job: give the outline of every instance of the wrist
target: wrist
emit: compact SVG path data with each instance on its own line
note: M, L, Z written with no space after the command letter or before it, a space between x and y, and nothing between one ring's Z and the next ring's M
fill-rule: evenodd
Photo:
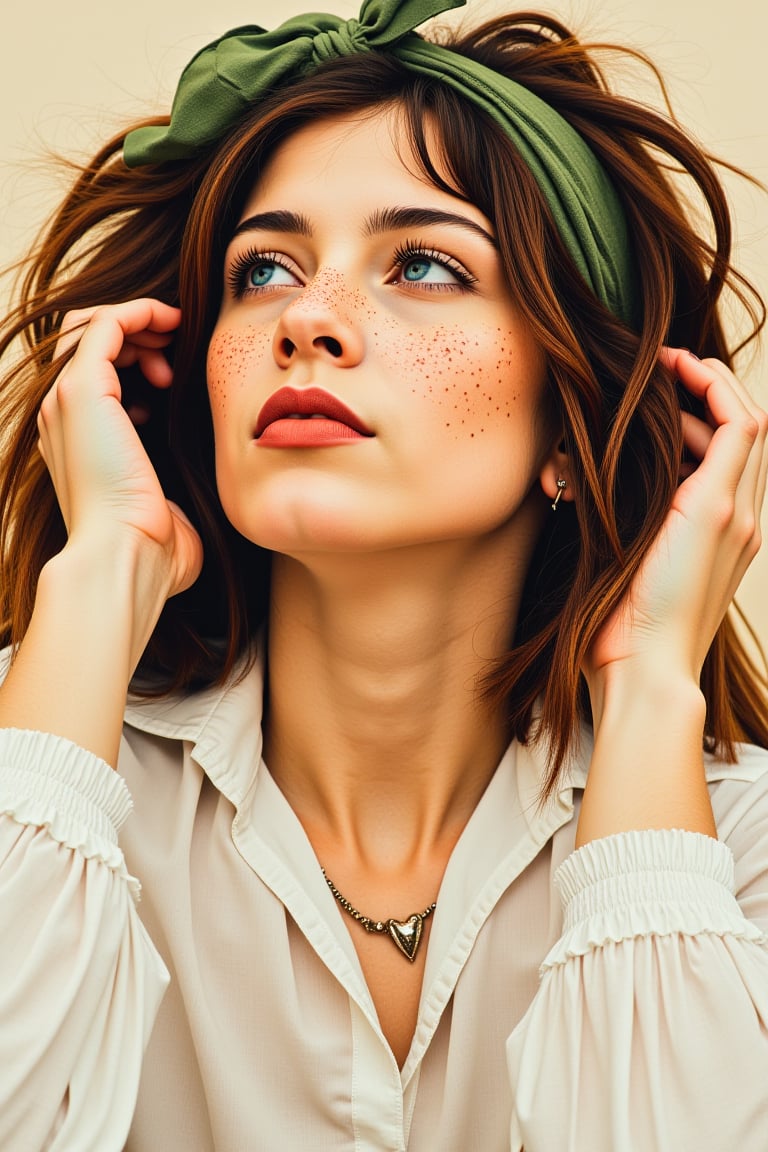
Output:
M116 765L127 687L157 620L167 594L166 566L140 543L125 537L108 540L81 536L72 540L41 570L31 622L0 693L0 726L47 732L72 740L112 765Z
M619 832L649 829L677 828L716 836L703 763L703 734L706 706L700 688L690 676L668 666L628 664L592 678L591 688L594 711L594 749L579 821L576 845Z
M627 722L628 718L637 716L641 721L646 718L651 724L664 715L675 715L680 722L694 726L703 733L706 704L701 688L691 672L676 666L674 662L657 659L653 661L639 660L616 662L585 677L589 692L594 730L596 734L604 722Z
M41 572L37 596L49 598L53 604L66 604L68 615L82 628L88 620L99 619L102 628L116 640L118 633L127 645L126 658L132 674L171 591L169 574L160 547L148 548L146 542L129 533L116 533L111 536L103 533L97 538L89 537L70 538L63 550L48 561Z

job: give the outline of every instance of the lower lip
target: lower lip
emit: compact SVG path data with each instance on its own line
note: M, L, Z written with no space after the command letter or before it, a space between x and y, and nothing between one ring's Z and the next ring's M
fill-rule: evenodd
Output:
M347 425L328 419L288 419L275 420L266 427L256 441L259 445L271 447L286 447L305 448L326 447L350 443L368 438Z

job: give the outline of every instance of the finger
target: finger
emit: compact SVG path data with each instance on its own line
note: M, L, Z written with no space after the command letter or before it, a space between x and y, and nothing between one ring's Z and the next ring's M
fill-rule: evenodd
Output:
M700 363L686 356L686 382L706 396L711 417L717 423L713 432L704 422L689 416L683 418L683 436L688 450L700 460L698 467L681 469L682 483L674 499L680 510L694 515L696 507L702 513L702 503L722 545L727 537L734 541L736 563L733 570L734 590L759 546L759 508L765 488L766 462L764 416L751 401L748 407L743 398L745 393L728 369L718 361Z
M743 576L759 549L761 541L760 522L760 506L765 491L767 460L764 437L756 439L744 462L740 463L742 444L733 427L722 426L714 433L704 458L677 492L680 508L691 514L698 503L699 511L714 530L710 543L712 547L710 561L713 575L720 571L725 575L728 597L734 595Z
M140 404L132 404L126 408L127 413L133 424L137 428L145 426L150 421L152 414L148 406Z
M755 527L754 538L756 542L752 556L760 544L760 517L766 489L766 475L768 471L768 415L756 402L735 374L718 360L706 360L702 363L712 368L739 399L748 415L746 421L747 435L751 434L754 420L754 442L739 483L736 500L742 502L743 513L750 515ZM721 397L724 391L720 389L716 394Z
M199 576L202 567L203 557L202 543L198 533L187 516L178 504L168 499L168 506L174 519L177 542L181 545L176 551L179 558L179 566L176 586L174 590L174 595L189 588Z
M84 331L90 321L101 308L93 308L69 311L65 316L60 329L60 334L54 354L54 360L63 358L66 353L77 346ZM126 336L126 340L140 347L165 347L172 338L172 333L145 330L137 332L130 337Z
M167 336L177 328L180 321L180 311L155 300L146 298L119 305L100 308L92 315L80 338L77 356L86 359L96 357L115 362L126 345L140 341L144 333L159 333Z
M166 388L171 380L171 369L162 351L180 320L180 311L149 298L121 305L68 313L63 324L65 347L69 339L73 352L41 404L38 419L41 454L48 469L65 522L69 530L74 496L72 486L82 461L90 458L93 445L93 422L98 402L120 402L122 389L115 368L115 361L139 364L150 384ZM136 411L133 422L138 425L143 418L143 412Z
M756 486L754 509L756 523L758 527L758 534L768 478L768 415L764 410L759 410L757 417L759 427L758 442L757 447L760 453L758 482Z
M686 412L681 412L681 420L684 448L698 461L702 460L713 437L714 431L710 424Z
M143 333L126 340L113 362L116 368L126 368L138 364L144 377L156 388L167 388L172 382L172 369L162 350L170 344L173 335ZM72 334L70 348L74 354L77 349L83 332L79 330L76 336ZM63 365L60 375L65 374L72 359L70 354L70 359Z
M748 443L741 430L730 424L723 424L715 430L704 456L692 472L688 480L677 489L673 503L682 511L711 523L720 538L727 533L743 535L746 541L754 533L756 490L761 484L761 454L753 451L754 445Z
M83 310L77 310L66 314L60 329L60 339L65 342L71 337L76 344L88 323L98 312L105 311L112 307L122 308L122 306L105 306ZM172 332L156 331L145 329L134 333L130 338L133 342L150 347L161 347L168 343L172 336Z
M660 359L676 376L680 383L690 392L698 398L709 408L709 387L716 382L727 385L748 411L755 412L759 410L752 397L737 376L721 361L715 358L700 359L686 349L675 349L664 347L661 352Z
M62 322L60 337L55 350L54 359L61 358L74 347L81 347L85 336L95 328L102 334L106 325L111 324L115 340L119 340L119 344L108 358L115 361L126 341L146 347L162 347L169 341L180 320L180 310L151 298L142 298L117 305L109 305L67 312ZM118 336L118 328L123 336Z
M145 379L156 388L163 389L170 387L173 380L173 371L171 365L161 351L147 349L140 353L137 358L139 367Z
M716 432L727 427L734 437L740 437L743 441L745 451L750 451L760 430L756 415L757 409L736 377L719 361L698 361L689 354L685 353L677 359L679 377L685 387L705 403Z
M88 322L97 309L95 308L71 310L65 314L61 324L59 336L54 352L54 361L63 358L72 348L76 347Z
M141 347L132 341L125 344L114 361L114 366L119 369L128 368L138 364L143 377L155 387L163 389L169 387L173 378L173 371L161 348Z
M133 302L129 305L97 310L81 333L77 348L58 376L47 402L57 408L65 421L67 413L108 398L122 402L122 387L116 369L138 364L145 378L152 386L166 389L172 381L172 370L161 348L140 348L133 341L135 328L143 335L142 324L155 323L176 325L180 317L179 311L148 300ZM169 339L169 333L162 333L162 341Z

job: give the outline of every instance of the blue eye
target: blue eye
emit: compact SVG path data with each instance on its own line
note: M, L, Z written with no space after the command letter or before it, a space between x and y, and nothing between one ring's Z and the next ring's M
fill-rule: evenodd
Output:
M403 275L406 280L415 281L419 281L425 279L433 263L433 262L423 257L415 257L408 261L403 268Z
M425 288L444 289L470 288L475 282L475 278L451 256L428 249L422 246L409 244L397 249L394 255L397 268L395 282L411 284L423 284Z
M301 287L301 279L281 254L250 249L234 257L226 276L230 290L236 299L247 295L284 287Z
M248 275L248 281L250 286L261 287L269 283L274 271L274 265L268 264L260 264L252 267Z
M405 263L402 270L404 279L411 282L452 283L458 282L459 276L445 265L426 256L415 256Z
M247 287L258 288L279 285L291 285L296 283L296 279L286 267L274 261L264 260L250 266L247 276Z

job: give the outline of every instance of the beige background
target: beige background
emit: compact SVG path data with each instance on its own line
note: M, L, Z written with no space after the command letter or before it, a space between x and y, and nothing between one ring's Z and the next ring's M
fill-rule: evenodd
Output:
M44 1L15 5L3 15L4 64L0 77L0 263L4 266L21 252L32 231L44 220L57 191L45 162L45 149L84 153L124 121L167 108L178 73L196 49L226 29L247 22L271 27L298 12L325 8L322 0L133 0L111 10L95 0L69 0L65 5ZM763 0L732 0L727 4L703 4L698 0L565 0L555 5L541 5L585 37L628 44L648 51L663 70L678 116L713 151L768 183L768 145L765 35L768 30L768 9ZM768 195L729 180L735 210L741 266L768 297ZM768 545L745 578L739 599L757 628L763 644L768 646ZM765 348L740 367L749 387L766 402L768 353ZM476 21L514 5L500 0L468 0L467 7L450 17ZM359 0L334 0L328 6L342 17L358 15ZM622 83L644 99L656 98L628 71Z

